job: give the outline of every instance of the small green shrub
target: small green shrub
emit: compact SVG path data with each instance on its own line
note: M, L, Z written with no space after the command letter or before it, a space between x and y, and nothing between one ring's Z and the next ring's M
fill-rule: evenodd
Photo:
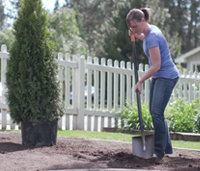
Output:
M198 132L199 134L200 132L200 110L199 110L197 115L196 118L195 125L196 129Z
M199 99L194 100L190 103L184 98L180 98L182 99L177 99L168 105L168 106L165 113L166 118L168 121L169 131L174 132L193 132L195 133L200 132L200 108L199 110L200 103Z
M135 129L140 129L139 115L138 114L137 104L134 101L133 106L127 103L127 104L124 108L124 109L121 114L122 122L123 123L121 127L122 130L130 129L128 130ZM153 125L151 116L149 110L148 105L144 104L141 104L142 114L144 130L153 130Z
M199 109L200 103L200 99L198 98L190 103L184 98L180 98L182 99L176 99L171 103L169 103L167 107L165 112L165 116L167 120L170 132L187 132L200 133L200 107ZM123 130L140 129L140 125L138 113L137 104L133 102L133 106L127 103L124 109L121 113L121 117L122 121L121 129ZM142 105L141 103L142 114L143 120L144 130L153 130L153 125L151 116L149 110L148 105L143 103Z

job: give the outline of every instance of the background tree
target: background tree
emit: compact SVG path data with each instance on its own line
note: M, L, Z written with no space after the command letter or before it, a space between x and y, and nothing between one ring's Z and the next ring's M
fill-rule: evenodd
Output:
M8 12L6 15L8 18L15 19L18 17L18 12L21 7L21 5L20 5L22 0L9 0L9 1L11 5L12 6L10 6L7 8Z
M172 58L173 59L180 55L181 51L182 39L180 38L179 37L177 32L175 31L170 31L170 27L172 27L165 21L169 21L171 17L170 13L169 15L169 10L166 8L160 7L159 4L159 0L147 0L146 2L146 6L150 7L152 12L151 19L150 23L151 23L159 27L164 35L168 43L168 44Z
M0 1L0 30L2 30L4 26L5 22L4 19L5 21L5 17L4 8L3 1L1 0Z
M59 9L59 0L56 0L54 7L54 12Z
M168 25L171 25L170 32L171 33L175 30L182 39L182 45L181 52L184 53L198 46L200 46L200 41L199 37L200 31L199 27L200 19L200 2L196 0L160 0L160 5L165 7L169 9L169 14L170 12L171 16L170 20L167 20Z
M124 1L119 0L114 3L113 2L112 12L109 16L105 18L105 21L101 28L100 32L96 32L97 37L98 37L95 42L95 50L96 56L100 57L104 57L108 59L118 60L121 61L121 60L128 61L131 59L132 52L131 43L130 37L128 33L128 29L126 23L126 16L128 12L133 6L137 8L140 8L142 4L142 1L128 1L124 2ZM137 47L138 59L140 59L140 63L144 58L141 56L143 55L141 47L141 42L137 41L140 42L136 44ZM104 3L104 6L107 6L109 4Z
M131 59L132 54L132 50L131 46L130 37L128 34L128 30L125 19L127 14L132 7L139 8L146 6L150 7L152 10L152 19L149 23L156 25L161 29L167 40L172 56L172 57L176 57L180 52L180 45L181 47L180 41L176 32L174 32L172 37L169 33L169 26L165 25L165 20L171 16L167 13L167 9L161 8L158 5L158 1L130 1L132 0L122 1L118 0L114 5L112 12L112 16L107 18L101 28L101 32L96 32L98 38L96 39L95 46L95 50L96 56L108 58L113 59L128 61ZM138 61L140 63L148 64L148 61L143 52L142 41L136 39L136 45Z
M7 46L8 53L10 51L12 43L14 42L14 36L12 30L12 28L11 27L8 27L4 28L4 29L0 31L0 45L4 44L8 45Z
M59 89L59 84L57 78L57 64L55 60L54 61L55 56L53 51L54 47L52 43L53 42L49 42L49 36L48 27L47 16L46 12L42 8L42 4L41 0L24 0L21 4L21 9L18 14L19 16L14 24L13 28L15 40L10 51L10 60L8 64L6 76L7 80L7 87L8 89L7 98L11 116L17 123L25 121L29 121L35 123L46 121L50 121L59 118L63 113L62 101L59 97L60 90Z
M88 48L87 44L80 36L79 28L78 27L76 17L76 12L73 10L66 7L63 8L58 10L54 13L53 14L49 13L49 27L52 34L51 34L50 38L55 44L56 51L57 53L60 52L79 55L88 55Z
M99 33L101 25L103 24L107 14L112 12L112 4L114 4L115 0L106 0L108 1L102 0L81 0L83 1L77 0L66 0L66 2L65 6L66 6L71 9L75 10L77 15L76 15L78 26L80 31L80 35L87 43L89 47L90 54L93 55L94 55L93 50L94 47L93 47L95 39L97 38L95 32L95 31ZM104 5L105 3L110 5L105 6Z

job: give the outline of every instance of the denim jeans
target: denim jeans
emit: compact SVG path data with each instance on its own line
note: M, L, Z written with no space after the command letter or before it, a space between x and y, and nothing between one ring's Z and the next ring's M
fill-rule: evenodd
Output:
M155 140L154 147L154 153L158 156L162 156L165 154L172 154L173 152L171 141L168 129L168 127L164 114L165 109L172 93L173 89L176 84L178 80L178 77L173 79L159 78L153 78L151 79L150 90L150 94L149 107L154 127L154 142Z

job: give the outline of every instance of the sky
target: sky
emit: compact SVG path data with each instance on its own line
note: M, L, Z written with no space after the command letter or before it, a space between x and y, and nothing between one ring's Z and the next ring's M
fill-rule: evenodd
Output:
M54 8L54 7L56 0L42 0L42 2L44 6L44 8L50 10L51 12ZM62 6L65 2L65 0L59 0L59 5ZM5 2L5 6L8 7L10 4L8 0L3 1Z
M44 8L50 11L53 11L56 0L42 0L43 6ZM5 13L7 13L7 10L6 10L10 5L10 4L9 0L4 0L4 5L5 9L4 7ZM59 4L61 7L64 3L65 5L65 0L59 0ZM11 24L13 23L13 20L12 19L8 19L8 21L7 22Z
M56 0L42 0L42 2L45 8L52 11L54 8L54 7ZM59 5L62 6L65 2L65 0L59 0Z

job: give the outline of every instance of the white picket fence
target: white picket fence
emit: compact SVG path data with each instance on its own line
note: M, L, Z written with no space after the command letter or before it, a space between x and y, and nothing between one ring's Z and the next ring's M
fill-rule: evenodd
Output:
M113 127L116 125L120 126L121 122L120 117L120 111L122 111L124 106L127 102L133 105L136 99L134 91L134 74L133 65L129 62L125 63L124 61L121 62L109 60L106 61L103 57L100 62L98 58L87 57L87 59L83 56L79 57L75 56L71 56L68 54L64 55L60 53L58 54L59 72L58 77L61 83L61 90L60 94L63 98L65 106L65 114L59 121L58 128L64 130L79 130L102 131L104 127ZM185 72L180 74L180 78L171 98L180 97L185 97L190 102L198 96L200 95L199 91L200 85L200 74L191 72L188 74ZM6 89L5 84L6 79L5 74L7 63L8 58L9 60L9 54L7 53L6 46L2 45L0 54L1 62L1 81L3 88L0 105L1 111L0 122L1 120L1 125L0 129L18 129L18 125L14 124L9 116L9 107L7 106L4 94ZM143 91L141 98L143 102L148 103L149 95L149 79L144 84ZM148 65L139 64L138 74L140 78L148 69ZM85 86L88 89L85 91Z

